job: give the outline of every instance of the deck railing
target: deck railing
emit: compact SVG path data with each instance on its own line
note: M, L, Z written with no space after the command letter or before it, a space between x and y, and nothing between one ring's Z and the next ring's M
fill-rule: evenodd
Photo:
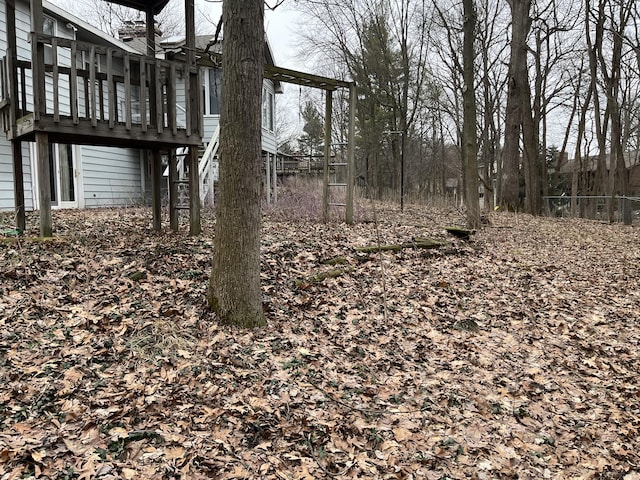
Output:
M159 133L167 130L175 134L179 130L186 131L187 136L200 131L199 125L191 125L189 82L188 67L184 62L156 58L132 53L114 48L40 34L32 34L31 40L44 50L44 65L18 59L13 65L11 51L2 60L0 79L2 87L0 106L14 109L16 121L31 115L36 129L39 121L44 118L53 121L54 125L62 121L71 121L75 124L107 125L112 129L116 124L124 125L127 130L136 128L143 132L153 129ZM17 78L17 84L13 89L8 85L12 78ZM5 115L4 130L9 130L10 126ZM9 98L11 92L16 92L13 99Z

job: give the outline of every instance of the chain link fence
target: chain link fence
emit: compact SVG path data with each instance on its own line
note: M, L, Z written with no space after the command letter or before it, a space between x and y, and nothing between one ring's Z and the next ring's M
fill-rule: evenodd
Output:
M629 225L640 225L640 197L596 196L550 196L542 198L544 199L546 211L549 216L562 217L569 217L574 216L582 218L587 218L604 221L609 221L609 216L610 206L613 206L613 221L623 223ZM575 200L575 215L572 214L572 204Z

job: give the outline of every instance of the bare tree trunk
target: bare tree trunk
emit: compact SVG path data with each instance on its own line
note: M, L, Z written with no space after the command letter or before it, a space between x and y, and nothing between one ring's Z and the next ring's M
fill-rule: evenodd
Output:
M604 14L604 2L600 0L596 16L590 7L590 0L586 0L586 5L585 12L586 18L585 23L587 47L589 59L594 113L594 121L599 152L597 159L597 165L593 184L592 193L596 195L608 195L606 156L606 135L609 116L608 108L603 113L601 109L598 89L598 58L597 54L602 48L604 32L605 15ZM590 29L590 18L595 18L595 39L592 41ZM589 205L590 217L594 218L596 214L597 205ZM591 167L587 164L585 168L589 169Z
M541 197L538 144L539 137L538 132L538 128L539 116L534 117L531 106L531 96L527 72L525 69L521 74L520 82L522 86L520 91L521 95L522 120L523 142L524 151L523 160L525 175L525 211L532 214L537 215L541 213L541 205L542 201Z
M502 184L500 203L503 207L512 210L517 210L519 206L519 176L520 153L519 143L522 121L522 102L523 96L522 89L526 87L522 83L522 76L527 74L527 47L526 40L531 24L529 13L531 0L508 0L512 14L512 36L510 53L508 90L505 123L505 139L503 155Z
M573 119L576 111L580 106L580 116L578 124L578 128L576 134L576 148L572 172L571 195L571 217L578 217L578 200L576 197L580 194L579 185L579 177L581 162L581 146L583 138L585 134L586 124L586 116L589 103L590 105L593 86L589 85L583 106L579 104L579 97L582 83L583 69L582 63L577 75L577 83L572 108L571 119ZM561 157L565 152L569 137L570 131L568 126L560 153ZM570 119L569 125L573 122Z
M465 202L467 210L467 227L473 229L480 227L480 216L478 190L477 133L476 103L474 85L474 34L476 22L476 15L473 0L463 0L464 17L463 30L463 75L464 79L463 96L463 140L462 144L465 182Z
M223 4L223 22L225 30L223 53L222 108L220 122L220 162L219 201L217 207L217 224L214 242L213 268L210 280L208 299L210 306L222 322L245 327L265 325L260 284L261 156L261 101L264 55L264 0L225 0Z

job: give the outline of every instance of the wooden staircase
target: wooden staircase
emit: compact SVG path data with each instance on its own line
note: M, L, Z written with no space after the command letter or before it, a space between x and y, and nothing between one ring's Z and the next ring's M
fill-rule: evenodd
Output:
M199 197L202 205L214 205L214 187L215 183L218 179L218 159L219 137L219 127L216 127L209 141L206 145L199 148L198 157L198 164L200 184L199 185ZM189 149L185 146L172 151L171 155L175 155L176 168L177 172L173 183L175 184L178 200L175 207L179 210L189 210L189 183L188 179L189 173L188 155ZM164 177L170 178L168 166L164 171Z

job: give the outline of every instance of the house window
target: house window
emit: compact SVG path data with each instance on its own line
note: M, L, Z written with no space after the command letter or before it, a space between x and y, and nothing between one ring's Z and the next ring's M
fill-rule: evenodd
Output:
M265 88L263 88L262 109L262 127L270 131L274 131L274 113L273 109L274 105L274 94Z
M221 97L221 70L212 68L210 68L205 71L203 89L204 111L205 115L220 115Z

